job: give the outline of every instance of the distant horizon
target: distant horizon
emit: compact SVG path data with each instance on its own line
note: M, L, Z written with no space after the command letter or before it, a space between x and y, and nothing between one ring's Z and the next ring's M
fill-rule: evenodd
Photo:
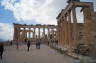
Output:
M1 40L0 38L0 43L5 42L10 42L12 40Z

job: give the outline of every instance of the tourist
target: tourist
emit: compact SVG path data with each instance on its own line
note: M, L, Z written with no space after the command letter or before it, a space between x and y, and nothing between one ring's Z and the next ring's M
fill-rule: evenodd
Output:
M11 40L10 45L12 45L13 44Z
M40 49L40 41L42 40L37 40L36 43L36 48L39 49Z
M29 51L30 45L30 41L28 41L27 46L28 49L26 50Z
M2 60L3 50L4 52L4 47L3 43L0 43L0 57Z
M39 48L37 47L38 45L38 40L36 40L36 48Z
M40 40L38 43L38 49L40 49Z

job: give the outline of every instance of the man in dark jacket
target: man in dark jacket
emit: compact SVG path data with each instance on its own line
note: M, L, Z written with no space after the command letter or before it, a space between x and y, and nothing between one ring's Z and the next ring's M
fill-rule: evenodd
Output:
M3 50L4 52L4 47L3 43L0 43L0 56L2 60Z
M27 51L29 51L30 45L30 41L28 41L27 46L28 47Z

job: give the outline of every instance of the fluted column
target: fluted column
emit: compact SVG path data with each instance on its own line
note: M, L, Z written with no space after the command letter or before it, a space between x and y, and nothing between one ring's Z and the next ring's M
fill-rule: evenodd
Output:
M22 38L22 32L20 30L20 39L19 39L21 42Z
M23 33L24 34L23 37L23 41L25 41L26 36L24 35L26 35L25 31L25 27Z
M18 26L18 35L17 33L18 39L16 40L20 41L20 28Z
M45 40L45 28L43 28L43 36Z
M16 28L16 41L18 41L18 28Z
M30 42L30 38L31 28L29 28L29 38L28 38Z
M64 48L65 42L65 30L64 26L65 28L64 17L62 17L62 31L63 43L62 42Z
M58 19L58 41L59 43L58 44L60 45L60 21Z
M25 28L25 36L27 40L27 32Z
M62 18L61 20L61 45L63 48L63 25L62 27L63 23Z
M36 37L35 31L36 33L35 29L34 27L33 36L34 40L36 38L35 35Z
M74 47L77 43L77 36L78 38L77 33L78 33L77 28L77 21L76 14L76 10L74 6L72 10L73 20L73 45Z
M61 39L62 41L61 35L62 37L61 28L61 19L60 22L60 45L62 45L61 42L62 42Z
M69 48L69 41L68 30L68 20L65 22L67 22L66 27L67 39L67 48ZM67 17L68 19L68 16Z
M16 49L19 49L19 45L20 35L20 31L18 26L17 31L17 38L16 45Z
M64 20L65 24L65 28L64 26L65 30L65 47L67 47L67 16L65 16L65 22Z
M54 41L54 31L52 26L51 31L52 38Z
M38 28L38 36L40 40L40 28Z
M69 46L71 49L72 41L72 36L71 31L72 33L71 28L71 12L68 12L68 34Z
M48 38L50 33L49 29L50 28L47 28L48 32Z

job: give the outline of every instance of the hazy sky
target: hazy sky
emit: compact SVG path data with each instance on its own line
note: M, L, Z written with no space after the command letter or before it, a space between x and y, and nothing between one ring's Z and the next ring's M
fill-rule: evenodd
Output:
M65 8L67 4L66 1L68 0L0 0L0 39L7 40L8 40L12 39L13 35L13 24L12 24L13 22L23 24L39 24L37 23L44 24L55 24L57 23L56 18L57 16L63 8ZM94 2L94 7L96 11L96 0L80 0L83 1L90 2ZM80 17L78 16L78 18L82 18Z

